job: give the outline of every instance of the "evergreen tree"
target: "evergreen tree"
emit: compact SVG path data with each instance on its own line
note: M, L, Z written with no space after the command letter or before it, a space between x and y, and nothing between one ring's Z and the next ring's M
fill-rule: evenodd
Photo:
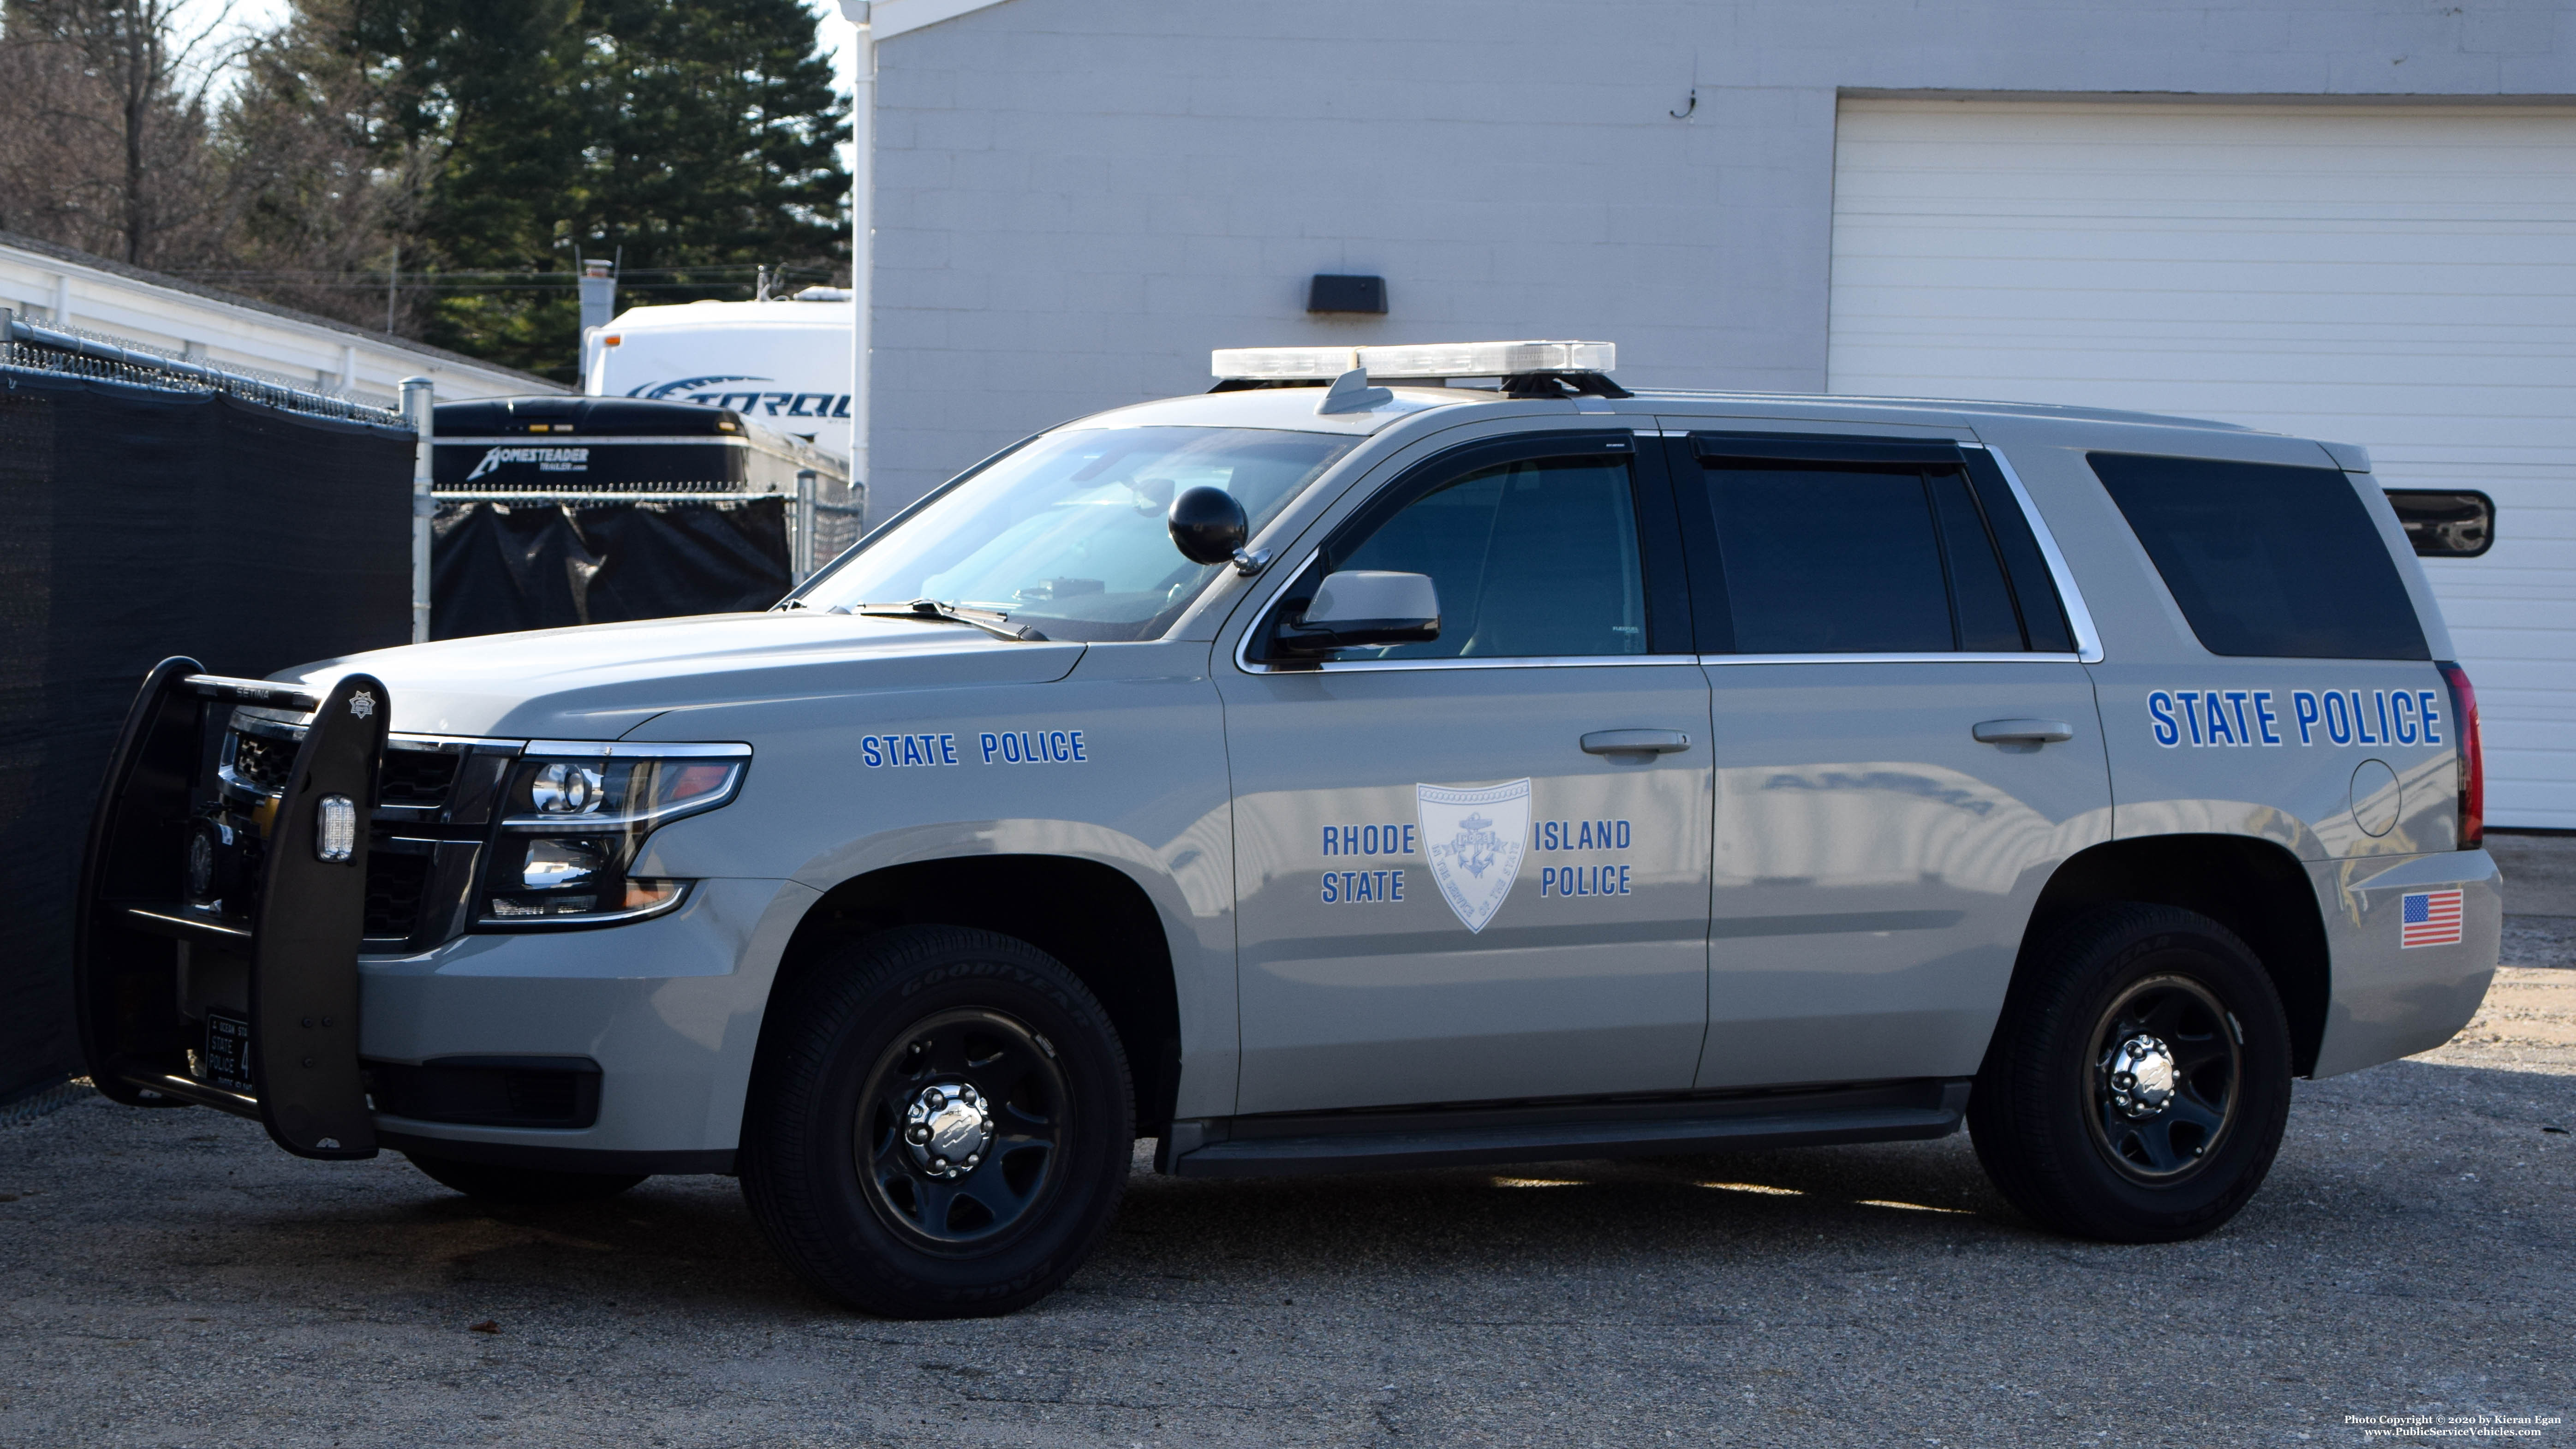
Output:
M578 299L568 283L577 253L622 257L627 271L653 278L655 300L748 295L748 270L757 263L827 269L846 258L847 173L837 157L849 115L817 46L815 16L796 0L355 0L348 28L350 49L384 80L394 140L438 156L418 240L441 267L472 274L540 274L526 282L456 280L429 305L428 340L571 382L577 362Z

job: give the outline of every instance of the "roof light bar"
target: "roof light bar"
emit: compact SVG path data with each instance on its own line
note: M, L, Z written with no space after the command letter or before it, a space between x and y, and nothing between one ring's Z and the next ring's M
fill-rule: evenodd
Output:
M1525 340L1365 347L1299 347L1215 349L1211 355L1212 375L1224 380L1331 380L1357 367L1373 378L1499 377L1542 372L1605 373L1615 368L1615 345L1609 342Z

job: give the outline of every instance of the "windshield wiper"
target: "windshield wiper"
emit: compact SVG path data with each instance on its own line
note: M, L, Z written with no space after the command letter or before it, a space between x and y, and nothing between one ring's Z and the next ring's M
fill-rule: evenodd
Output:
M900 606L884 605L878 606L860 605L850 608L849 613L867 617L939 619L975 627L1000 638L1017 642L1047 642L1047 636L1032 627L1010 623L1008 614L997 611L964 608L948 602L922 598Z

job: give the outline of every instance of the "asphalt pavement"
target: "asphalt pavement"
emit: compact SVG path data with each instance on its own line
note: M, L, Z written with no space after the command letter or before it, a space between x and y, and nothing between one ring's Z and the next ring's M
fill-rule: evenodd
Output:
M315 1164L277 1153L253 1124L203 1110L134 1111L93 1099L0 1129L0 1445L1255 1445L1298 1444L2225 1445L2498 1442L2576 1445L2576 1136L2576 957L2505 970L2479 1022L2435 1054L2298 1087L2287 1140L2267 1187L2232 1225L2192 1244L2117 1248L2038 1232L1986 1187L1967 1142L1240 1183L1173 1182L1140 1169L1105 1249L1055 1297L1006 1320L917 1325L861 1319L812 1297L774 1265L726 1178L660 1178L607 1205L489 1210L439 1188L400 1160ZM2576 839L2533 848L2576 865Z

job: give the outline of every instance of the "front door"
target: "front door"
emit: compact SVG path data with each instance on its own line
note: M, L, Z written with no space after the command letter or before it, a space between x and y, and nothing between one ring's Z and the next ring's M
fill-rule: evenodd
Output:
M1671 446L1711 682L1716 779L1710 1036L1696 1083L1703 1088L1973 1075L1982 1059L2037 893L2059 861L2109 837L2109 780L2093 690L2024 502L1984 451L1947 442L1705 435Z
M1241 662L1218 669L1235 787L1243 1060L1240 1110L1248 1113L1674 1090L1689 1087L1704 1032L1710 807L1708 683L1691 656L1669 483L1625 432L1528 436L1456 451L1407 471L1358 511L1256 621ZM1270 630L1340 569L1429 574L1439 591L1442 633L1435 642L1345 650L1318 664L1264 662Z

